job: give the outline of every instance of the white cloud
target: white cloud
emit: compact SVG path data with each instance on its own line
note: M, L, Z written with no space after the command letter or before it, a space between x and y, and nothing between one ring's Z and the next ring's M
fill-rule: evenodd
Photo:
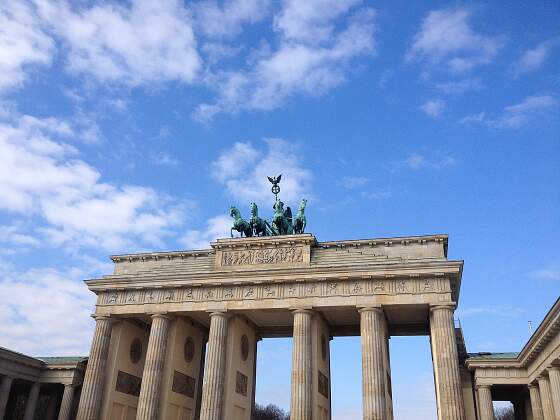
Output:
M255 23L260 21L266 17L269 11L270 4L270 0L225 0L221 6L214 0L208 0L193 4L195 18L195 22L198 31L210 37L224 37L240 34L243 23Z
M48 23L50 28L62 41L68 51L66 58L67 66L71 72L89 75L102 82L119 82L131 85L137 85L171 80L189 83L195 79L201 65L191 24L189 14L179 0L162 0L155 2L148 0L134 0L129 7L117 4L104 4L81 8L62 0L58 1L36 0L41 17Z
M206 228L203 230L188 230L185 234L179 241L182 244L188 249L205 249L210 248L210 242L211 242L219 238L230 238L232 224L232 218L226 215L219 215L208 220Z
M94 311L95 295L88 290L81 281L87 273L78 269L62 270L44 268L46 269L34 269L21 273L0 273L0 334L3 346L28 354L41 356L88 355L93 331L93 320L88 316Z
M289 0L285 0L283 9L274 19L274 28L278 31L282 32L284 39L287 40L316 44L330 40L335 29L333 20L345 13L352 7L361 2L361 0L315 0L311 1Z
M496 128L518 128L528 123L533 116L538 115L549 110L557 108L559 104L557 99L549 95L529 96L521 102L504 108L504 112L497 119L488 121L489 125Z
M446 107L446 101L442 99L434 99L426 102L420 106L420 109L429 116L435 118L439 117Z
M437 83L435 87L443 93L448 94L461 94L473 90L479 90L482 88L482 84L480 78L471 78L469 79L464 79L456 81L447 82L441 83Z
M0 6L0 90L18 86L24 82L26 77L26 70L32 65L50 65L54 51L54 42L45 31L34 11L27 3L19 1L1 1Z
M37 216L47 224L39 229L50 240L60 245L75 246L82 245L100 247L113 250L126 246L161 245L161 239L169 233L170 228L182 224L182 209L185 204L172 199L149 188L130 185L117 186L101 181L101 175L98 170L77 157L76 149L59 139L70 135L72 127L56 119L40 119L29 116L14 116L12 121L0 123L0 208L27 217Z
M530 272L530 277L540 280L560 280L560 265L551 264L547 266Z
M278 48L271 51L269 44L263 44L262 48L253 54L247 69L223 71L208 75L207 84L217 91L218 97L214 103L205 103L198 106L193 115L198 121L208 121L218 113L227 112L234 113L247 109L269 110L279 107L291 96L301 93L311 96L319 96L345 81L351 62L357 58L373 54L375 50L374 35L374 11L369 8L361 8L341 19L337 24L335 30L333 19L348 10L350 3L343 2L346 6L338 6L338 2L328 2L337 13L326 12L325 2L319 0L314 2L287 3L275 20L276 33L279 37ZM292 21L296 26L289 26L284 17L301 14L302 8L307 10L307 6L316 8L312 17L305 13L297 19L313 21L306 34L295 28L300 24Z
M483 122L486 118L486 113L484 112L468 115L464 117L459 120L459 123L464 124L478 124Z
M366 177L343 177L338 183L338 184L347 189L355 189L363 187L371 181L371 179Z
M6 243L15 245L20 246L36 246L40 244L40 241L35 237L22 233L21 229L17 227L12 225L13 226L0 226L0 243Z
M298 147L282 139L265 139L266 150L255 148L250 142L238 142L232 148L223 150L219 157L211 164L212 176L226 187L228 193L238 201L237 205L248 205L252 200L258 203L273 203L274 197L270 191L271 185L267 177L282 174L280 198L286 203L294 207L298 204L300 199L309 194L309 187L312 177L311 172L303 167L301 153Z
M423 21L420 29L416 34L412 45L407 55L407 60L417 60L425 63L429 66L443 65L444 69L455 73L459 73L467 71L478 65L490 63L502 45L500 38L484 36L474 31L468 22L472 12L464 8L450 8L431 11Z
M553 48L560 44L560 36L552 39L542 42L535 47L536 48L529 49L524 52L515 66L515 70L516 74L527 73L537 70L546 60L549 56Z
M457 159L453 156L440 153L440 152L435 151L430 153L423 153L417 152L409 153L405 159L391 163L389 167L393 169L405 168L414 170L427 169L431 169L440 170L457 164Z

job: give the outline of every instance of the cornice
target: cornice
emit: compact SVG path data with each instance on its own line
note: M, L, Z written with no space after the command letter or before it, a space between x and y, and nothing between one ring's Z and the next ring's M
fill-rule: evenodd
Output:
M463 265L463 260L450 260L420 262L356 267L352 265L346 266L291 268L255 269L244 271L217 271L193 273L182 272L158 274L143 273L112 275L96 279L89 279L85 281L89 289L95 292L111 289L142 287L147 284L162 283L162 287L173 287L179 285L202 283L211 284L215 283L224 284L243 281L260 282L276 282L289 281L295 278L301 279L342 278L377 278L381 279L403 277L418 278L447 276L455 280L459 283ZM352 268L352 275L347 271ZM424 271L419 273L419 269Z
M447 257L448 234L441 234L385 238L379 238L317 242L316 238L311 234L305 234L301 235L291 235L268 237L238 238L233 238L219 239L211 244L212 249L208 249L183 251L170 251L128 254L120 254L109 256L114 263L124 262L158 260L166 259L170 260L177 259L185 259L210 256L215 254L216 249L241 247L239 248L245 248L251 246L265 246L266 244L287 243L303 243L311 245L314 248L334 248L355 247L366 245L374 247L381 246L424 244L431 242L440 243L444 243L445 257Z

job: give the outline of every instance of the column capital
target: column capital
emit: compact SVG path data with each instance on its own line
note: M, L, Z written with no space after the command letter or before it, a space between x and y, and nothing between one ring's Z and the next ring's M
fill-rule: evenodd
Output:
M430 304L430 312L432 312L436 310L449 310L452 312L454 312L457 306L455 302L441 302L443 303Z
M474 387L477 389L491 389L492 387L492 385L484 384L478 384Z
M95 314L95 313L90 315L93 319L97 321L100 320L107 320L112 321L113 319L108 315L103 315Z
M228 318L228 319L232 317L233 316L225 311L213 311L209 313L210 318L215 317L219 317Z
M169 313L166 312L159 312L155 313L151 313L149 314L152 320L157 318L168 319L166 320L171 320L173 317L167 314Z
M533 389L538 388L538 385L534 383L530 383L527 385L528 389Z
M381 305L379 304L377 305L373 305L365 307L358 307L358 313L369 312L374 312L383 313L383 309Z
M558 372L560 372L560 367L558 366L550 366L545 369L549 372L553 371Z
M536 379L538 382L544 381L547 381L548 379L544 374L544 372L542 373L538 376L537 375Z
M290 309L293 314L300 313L304 313L312 315L315 313L312 309L311 307L302 307L298 308L290 308Z

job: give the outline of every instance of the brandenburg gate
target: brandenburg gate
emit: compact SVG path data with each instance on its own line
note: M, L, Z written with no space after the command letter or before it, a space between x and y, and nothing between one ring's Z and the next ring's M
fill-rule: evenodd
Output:
M472 375L461 364L453 313L459 298L463 261L447 259L448 236L444 235L320 242L310 233L280 235L219 239L207 250L152 253L113 256L114 274L86 281L88 288L97 295L95 332L83 384L77 416L78 420L117 419L158 419L249 420L254 406L257 341L267 337L293 337L291 376L291 420L331 419L330 339L337 336L361 336L363 419L393 419L389 338L396 335L430 335L438 416L442 420L460 420L474 418Z

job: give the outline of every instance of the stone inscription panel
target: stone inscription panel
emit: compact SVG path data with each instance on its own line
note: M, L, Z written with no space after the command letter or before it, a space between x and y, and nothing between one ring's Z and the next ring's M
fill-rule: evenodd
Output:
M115 390L119 392L134 396L139 398L140 392L141 382L141 378L122 371L118 371L116 385Z
M195 384L196 382L194 378L182 373L178 371L174 371L172 386L172 391L186 396L190 398L194 398L195 388Z

